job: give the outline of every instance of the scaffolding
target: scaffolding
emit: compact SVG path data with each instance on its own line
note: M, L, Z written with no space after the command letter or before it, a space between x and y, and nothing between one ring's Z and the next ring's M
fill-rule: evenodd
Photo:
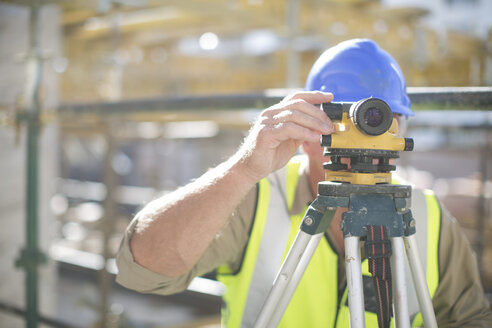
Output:
M100 269L100 322L104 327L109 306L109 296L111 292L111 275L108 271L108 263L111 259L107 247L108 237L113 228L112 217L115 205L111 192L115 190L116 184L111 164L118 141L112 133L112 119L135 121L158 121L162 122L212 120L224 126L233 126L244 129L251 123L246 120L237 120L237 113L247 110L258 110L277 103L287 94L288 90L269 90L261 93L200 96L190 96L119 101L87 104L61 105L56 112L56 122L61 125L87 124L104 135L108 143L105 159L104 184L108 192L103 203L105 208L103 222L104 250L102 256L104 265ZM38 174L39 152L38 141L41 125L51 118L44 116L40 107L39 96L40 81L42 76L41 65L42 60L39 51L39 40L37 36L39 29L39 2L34 0L31 4L30 29L30 55L26 66L28 79L25 95L24 108L18 112L16 117L17 123L26 127L26 215L25 247L22 251L16 264L25 271L25 310L2 305L1 309L25 316L26 327L37 327L40 322L56 327L64 325L54 320L46 318L38 313L38 269L47 257L38 245L38 197L39 179ZM473 88L409 88L409 95L415 109L435 109L439 108L492 110L492 87L477 87ZM480 270L483 266L483 251L485 243L484 229L487 217L490 200L485 188L486 182L490 179L489 164L492 140L491 135L492 120L485 120L481 125L470 127L486 130L486 138L482 140L481 165L481 185L477 219L478 245L477 252Z

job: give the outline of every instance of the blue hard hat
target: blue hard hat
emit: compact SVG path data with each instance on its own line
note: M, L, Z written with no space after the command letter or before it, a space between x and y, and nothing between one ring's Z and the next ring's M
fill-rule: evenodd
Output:
M309 91L319 90L333 93L335 102L352 102L371 97L379 98L387 102L393 112L407 116L413 116L414 112L410 109L411 104L406 91L406 84L404 76L398 64L392 56L378 46L374 41L367 39L353 39L342 42L337 45L326 50L317 60L312 67L307 79L305 89Z

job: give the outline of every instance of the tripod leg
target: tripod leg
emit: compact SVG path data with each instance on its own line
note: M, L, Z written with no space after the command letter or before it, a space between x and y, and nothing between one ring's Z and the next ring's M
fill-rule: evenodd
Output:
M425 327L438 328L431 299L426 282L426 278L418 250L415 234L403 238L404 240L408 259L419 304L425 326Z
M359 244L360 237L347 237L344 239L345 249L345 256L347 276L348 294L348 299L350 311L350 326L353 328L365 327L364 302L361 265L361 260Z
M402 237L393 237L391 239L393 254L391 258L391 265L393 273L393 293L395 317L395 327L402 328L410 328L409 314L408 309L408 304L407 289L405 277L405 266L404 249Z
M257 319L254 326L255 328L266 327L276 327L278 324L290 300L290 298L294 292L314 252L320 241L323 234L310 235L300 229L289 251L275 280L273 286Z
M324 234L320 232L320 234L313 235L307 246L305 252L299 262L299 263L286 287L282 297L272 316L269 326L276 327L280 321L302 277L312 257Z

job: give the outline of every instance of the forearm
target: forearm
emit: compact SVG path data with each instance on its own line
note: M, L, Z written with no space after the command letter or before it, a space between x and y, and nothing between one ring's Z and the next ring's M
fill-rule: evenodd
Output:
M303 142L319 142L319 136L323 133L328 134L334 131L333 125L325 113L315 105L333 100L333 95L320 92L300 92L287 97L281 102L263 111L253 126L243 145L233 157L188 185L171 194L156 200L147 205L137 216L138 221L130 245L135 261L151 271L169 276L177 276L186 272L196 263L224 224L231 213L251 188L262 178L285 165Z
M130 244L135 261L141 265L155 272L170 276L177 276L189 270L199 259L240 201L255 184L257 180L245 173L240 162L233 158L211 170L197 180L178 190L153 201L137 214L137 224Z

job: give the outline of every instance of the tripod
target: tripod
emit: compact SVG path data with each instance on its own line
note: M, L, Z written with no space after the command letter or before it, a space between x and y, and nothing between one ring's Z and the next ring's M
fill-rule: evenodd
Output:
M420 308L426 327L437 327L430 296L427 288L424 271L422 267L415 237L415 222L409 209L411 192L411 186L383 184L378 185L350 184L326 181L318 183L318 196L309 207L303 219L298 233L283 263L262 309L255 323L255 327L276 327L280 321L309 262L326 230L330 224L338 207L345 207L350 209L343 214L341 226L344 237L350 319L351 327L365 327L363 286L362 282L361 259L359 244L362 238L367 236L367 226L381 226L385 228L390 238L393 251L391 258L391 266L394 271L394 287L393 298L396 327L410 327L404 264L404 243Z

